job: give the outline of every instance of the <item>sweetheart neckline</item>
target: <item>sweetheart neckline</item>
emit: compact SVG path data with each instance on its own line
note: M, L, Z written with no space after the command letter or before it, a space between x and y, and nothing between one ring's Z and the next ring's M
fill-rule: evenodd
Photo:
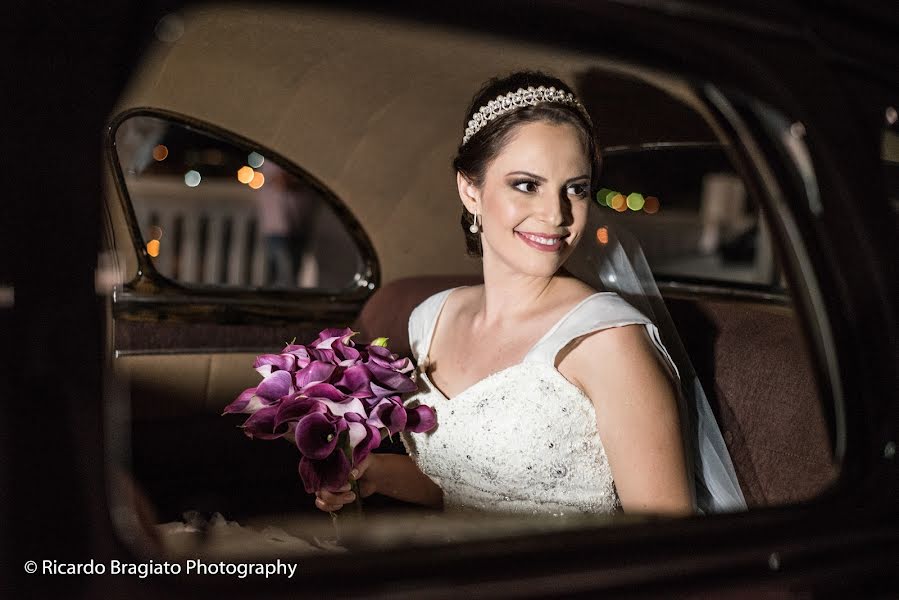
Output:
M426 374L425 369L421 369L422 376L426 378L430 386L440 397L449 402L457 398L487 379L528 362L528 358L536 348L547 339L572 315L583 305L588 301L600 295L617 294L609 291L603 291L594 293L578 302L568 311L535 343L531 347L521 360L515 363L488 375L476 381L451 398L447 397L434 383L432 379ZM431 325L424 351L424 364L430 364L430 352L438 320L452 291L470 286L463 285L446 290L444 296L440 302ZM553 363L552 370L559 374L563 379L585 396L584 392L561 374Z
M490 374L477 381L457 394L451 399L446 397L443 393L433 382L424 371L420 372L422 377L426 380L431 390L439 396L438 400L453 403L458 402L460 397L465 395L472 390L502 374L515 368L527 365L547 367L551 371L565 384L566 384L580 396L589 401L591 408L593 405L593 401L583 390L568 379L554 366L540 362L523 360Z

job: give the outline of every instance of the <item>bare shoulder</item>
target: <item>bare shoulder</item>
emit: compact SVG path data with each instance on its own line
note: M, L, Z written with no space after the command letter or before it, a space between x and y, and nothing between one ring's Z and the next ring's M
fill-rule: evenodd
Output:
M676 388L643 325L635 324L601 330L584 336L577 348L569 354L571 374L562 373L581 388L595 407L597 430L606 454L624 512L690 514L692 506L677 399Z
M654 389L660 392L669 389L673 391L673 385L668 369L649 337L644 326L639 323L600 330L576 339L566 348L558 367L560 371L595 401L614 390L619 398L622 392Z
M635 354L654 354L652 344L647 335L644 326L639 324L605 328L576 338L565 348L564 359L571 364L590 363L594 364L600 359L614 359L625 354L631 357Z

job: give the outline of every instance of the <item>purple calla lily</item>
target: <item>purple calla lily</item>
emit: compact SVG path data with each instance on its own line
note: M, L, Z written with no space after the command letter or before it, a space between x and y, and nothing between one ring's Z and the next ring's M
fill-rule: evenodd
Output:
M364 364L356 364L345 369L342 374L339 380L334 383L336 387L346 394L355 397L363 399L371 396L371 389L370 384L372 377L370 372Z
M318 338L309 345L317 349L330 349L334 341L339 340L345 345L354 346L351 338L358 333L349 328L328 328L319 333Z
M276 371L281 370L291 372L296 370L297 358L294 354L264 354L257 357L254 363L254 369L261 375L265 377Z
M373 394L377 397L383 397L389 395L393 395L417 391L417 384L409 377L390 368L382 366L370 360L366 365L372 375L372 381L371 386Z
M303 456L316 460L323 460L333 452L337 446L340 433L349 428L347 423L342 417L335 417L326 413L311 413L301 419L297 424L295 432L296 445Z
M349 412L353 412L362 415L366 414L364 404L358 399L344 394L334 386L328 383L321 383L307 387L303 393L309 397L317 400L326 405L329 411L335 415L342 416Z
M248 418L242 426L245 434L251 438L270 440L282 437L288 432L288 428L286 424L276 426L275 422L278 406L275 405L266 407L260 409Z
M280 352L283 354L288 354L293 355L296 359L295 369L300 369L305 368L312 360L309 354L307 347L303 345L289 344Z
M390 352L386 347L380 346L370 345L367 349L369 357L369 362L373 362L378 365L395 371L399 373L407 373L414 370L414 366L409 358L400 358L395 354Z
M314 398L310 398L301 394L296 394L283 400L279 405L275 420L276 427L283 423L288 422L297 421L309 414L314 413L325 413L329 410L324 403Z
M348 367L354 364L361 359L362 356L359 350L351 345L344 344L342 341L338 340L333 342L331 347L339 366Z
M363 359L363 353L351 346L347 346L336 340L331 348L313 349L309 350L311 356L316 360L332 364L341 367L348 367L355 364Z
M298 391L304 391L308 387L322 382L329 381L333 376L336 369L335 365L318 360L314 360L301 370L296 373L294 378L296 387Z
M293 393L293 378L290 372L284 371L275 371L266 377L256 388L256 395L261 398L267 400L271 403L276 401L283 397Z
M230 404L224 410L223 414L240 413L252 414L267 404L256 397L256 386L245 390Z
M303 456L300 461L299 472L307 493L314 493L322 489L336 489L345 484L348 479L351 466L349 460L343 451L337 450L323 460L314 460Z
M371 409L369 418L366 422L374 427L387 429L388 435L392 435L401 431L407 426L407 413L399 398L395 396L381 399L376 406Z
M436 415L430 406L420 405L413 408L406 408L407 423L406 424L406 431L417 432L415 433L430 431L436 424Z
M380 445L382 441L380 432L378 428L367 423L357 422L348 422L350 446L353 454L353 464L358 464L362 461L376 448Z

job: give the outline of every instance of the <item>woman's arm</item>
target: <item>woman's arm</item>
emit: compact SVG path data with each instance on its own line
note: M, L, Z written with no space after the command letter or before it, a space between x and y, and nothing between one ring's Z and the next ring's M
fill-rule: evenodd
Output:
M402 501L438 508L443 506L443 490L420 470L408 455L385 454L371 454L357 466L355 475L358 480L360 492L363 498L377 492ZM345 504L353 501L354 497L350 491L350 484L348 483L335 491L323 490L317 493L316 507L326 511L339 510Z
M642 325L629 325L600 331L583 338L567 357L578 384L593 401L599 433L609 461L618 494L625 512L688 514L693 512L690 485L688 481L675 387L666 367Z

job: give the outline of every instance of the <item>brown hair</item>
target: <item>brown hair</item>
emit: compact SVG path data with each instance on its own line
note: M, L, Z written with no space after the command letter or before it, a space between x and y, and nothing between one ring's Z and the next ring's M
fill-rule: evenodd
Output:
M580 109L573 105L557 103L542 103L535 106L526 106L512 111L487 122L466 144L460 146L453 161L453 168L476 186L481 186L489 164L501 151L511 138L516 128L522 124L543 121L560 124L564 122L575 127L583 136L591 164L591 190L596 189L601 169L601 159L597 137L591 121ZM524 88L542 86L573 93L572 88L557 78L538 71L519 71L504 77L491 78L475 95L467 111L464 123L468 123L476 111L498 96ZM473 221L473 217L463 205L460 223L465 235L466 249L469 256L482 258L481 234L470 232L469 228Z

